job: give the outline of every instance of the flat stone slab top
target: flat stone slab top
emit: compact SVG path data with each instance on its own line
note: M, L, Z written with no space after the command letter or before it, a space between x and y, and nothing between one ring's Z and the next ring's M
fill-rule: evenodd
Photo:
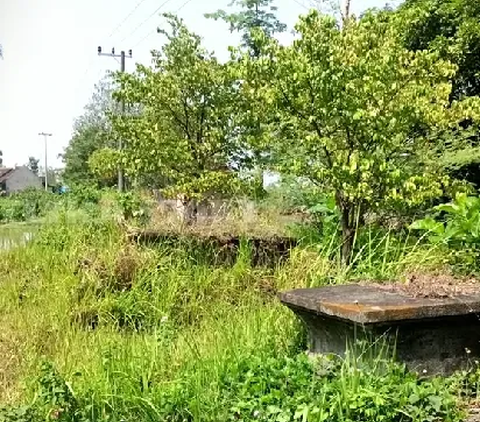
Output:
M475 295L460 295L450 298L435 299L425 298L414 298L403 293L387 291L379 287L360 285L340 285L319 288L301 289L280 293L280 300L288 306L302 309L306 311L350 321L361 324L376 324L433 318L448 317L480 313L480 292Z
M380 339L387 339L393 347L397 359L405 363L409 369L430 375L438 374L447 375L459 369L465 369L473 365L475 361L480 361L480 294L466 294L443 298L415 298L405 293L379 286L357 285L341 285L310 289L301 289L280 293L280 300L293 311L304 323L307 329L309 340L309 348L311 353L343 355L360 340L373 344Z

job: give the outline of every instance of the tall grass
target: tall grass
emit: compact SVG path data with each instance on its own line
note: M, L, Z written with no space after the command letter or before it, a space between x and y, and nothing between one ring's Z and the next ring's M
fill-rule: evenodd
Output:
M336 258L336 240L326 239L319 245L300 247L294 251L289 262L276 268L252 268L246 245L233 265L216 266L194 259L182 250L159 245L149 247L130 243L121 229L111 219L91 218L91 214L59 212L54 223L44 225L31 243L24 247L0 252L0 357L0 402L14 406L31 403L32 420L99 421L210 421L243 420L286 421L290 420L317 421L383 420L414 421L441 418L446 421L458 420L457 401L442 381L422 382L403 368L382 358L382 362L351 357L320 362L310 361L305 354L305 332L295 316L277 301L277 290L342 282L352 278L389 278L399 274L426 252L421 245L409 240L399 241L390 234L370 234L370 245L361 248L350 268L344 269Z

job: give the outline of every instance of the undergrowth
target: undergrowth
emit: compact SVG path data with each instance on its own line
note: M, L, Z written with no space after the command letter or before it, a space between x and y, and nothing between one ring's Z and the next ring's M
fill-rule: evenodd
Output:
M336 258L336 240L325 239L320 245L308 243L293 250L289 262L272 267L252 267L247 244L233 263L213 266L181 249L158 245L145 246L129 241L122 228L110 219L92 218L92 214L71 214L59 211L53 224L46 223L27 246L0 253L0 384L0 421L16 422L56 420L81 422L94 421L291 421L459 421L462 413L452 380L422 380L386 357L313 360L305 355L305 333L295 316L277 301L276 294L279 290L343 282L353 278L389 279L416 265L439 265L444 256L412 239L399 240L390 234L366 233L372 243L358 249L358 255L349 268L344 268Z

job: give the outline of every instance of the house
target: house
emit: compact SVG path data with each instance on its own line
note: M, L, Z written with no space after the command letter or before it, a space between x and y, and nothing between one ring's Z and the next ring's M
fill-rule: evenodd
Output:
M25 166L19 166L21 167L9 168L0 168L0 193L7 194L24 190L30 188L37 188L41 189L43 187L41 179L33 172Z

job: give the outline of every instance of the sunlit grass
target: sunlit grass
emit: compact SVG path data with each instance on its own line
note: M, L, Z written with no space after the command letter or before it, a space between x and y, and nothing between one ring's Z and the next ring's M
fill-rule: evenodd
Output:
M393 396L411 394L417 382L408 374L408 384L398 386L399 369L388 369L367 381L365 372L355 367L356 361L346 360L340 367L336 366L322 378L317 378L313 364L304 363L305 334L300 323L290 311L279 303L275 293L281 290L346 282L353 279L390 279L421 263L436 265L442 256L416 241L396 238L393 233L366 235L371 243L359 248L351 266L346 268L339 262L337 238L327 238L318 244L306 244L295 249L287 263L271 267L251 267L248 250L242 251L233 265L212 265L193 258L182 250L159 245L149 247L130 243L121 227L109 219L93 218L91 213L58 210L26 246L0 251L0 354L6 358L0 359L0 402L13 405L39 402L38 378L42 361L52 362L72 391L82 416L64 420L193 421L238 419L238 411L244 420L256 420L255 409L247 410L249 402L273 411L260 397L265 396L274 403L283 403L272 391L277 376L298 381L294 401L285 400L285 412L304 404L309 406L309 421L315 421L330 408L335 410L335 420L352 413L343 405L356 397L363 401L362 388L370 382L369 395L380 391L382 385L390 385L384 396L385 406L374 406L372 412L390 412L392 407L408 401ZM441 386L428 385L428 392L440 395L445 420L456 420L455 405L447 391L441 397ZM321 385L330 390L329 397L312 394ZM281 365L289 360L293 363L291 375ZM276 420L272 415L261 420ZM254 380L246 381L250 372Z

